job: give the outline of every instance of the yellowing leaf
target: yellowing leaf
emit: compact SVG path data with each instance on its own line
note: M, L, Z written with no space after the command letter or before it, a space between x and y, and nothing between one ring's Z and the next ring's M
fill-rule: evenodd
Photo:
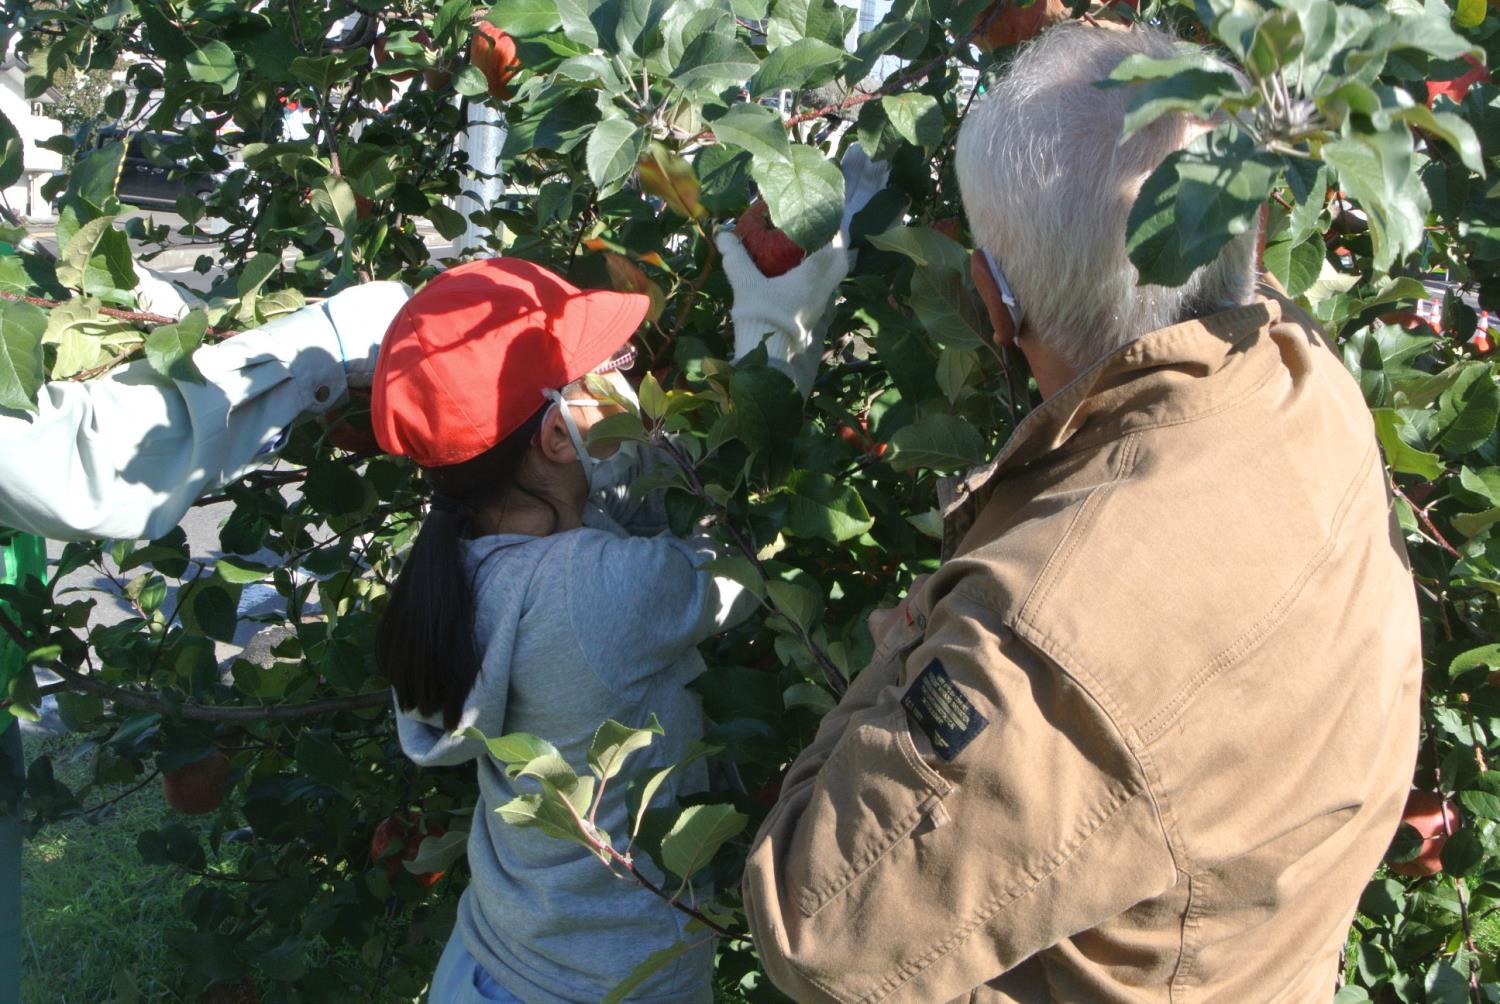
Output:
M642 187L648 193L664 200L671 209L686 218L697 218L705 214L699 199L700 187L691 165L683 158L659 142L653 141L638 162L637 167Z
M1458 0L1454 18L1454 22L1461 27L1472 28L1479 26L1485 20L1487 4L1484 0Z
M660 319L665 307L665 297L661 288L642 271L639 267L624 256L607 250L604 257L611 284L615 291L641 293L651 298L651 306L645 319L654 324Z

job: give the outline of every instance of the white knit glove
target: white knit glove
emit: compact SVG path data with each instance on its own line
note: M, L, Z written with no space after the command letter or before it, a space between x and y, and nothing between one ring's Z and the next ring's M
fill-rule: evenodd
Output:
M403 283L392 281L374 281L346 289L318 305L332 324L337 337L343 360L348 384L357 387L368 387L372 381L381 342L393 319L411 295L411 290Z
M736 362L764 343L770 365L791 377L804 397L811 391L831 315L829 308L840 284L852 265L853 253L848 251L848 227L853 217L884 185L889 173L889 165L872 162L857 143L851 146L840 162L845 181L845 206L841 227L829 245L807 256L798 266L777 277L765 277L729 228L715 235L733 293L731 318L735 331L734 358Z

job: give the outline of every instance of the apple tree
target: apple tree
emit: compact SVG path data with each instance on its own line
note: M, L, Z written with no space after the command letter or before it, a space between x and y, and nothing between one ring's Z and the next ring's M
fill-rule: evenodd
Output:
M602 723L589 764L555 765L545 736L485 736L495 756L538 784L505 818L585 845L626 881L643 881L634 856L649 853L672 879L713 883L715 899L690 905L662 886L662 909L691 909L704 936L718 937L721 997L775 1002L746 937L735 885L747 841L792 759L873 649L864 618L938 563L935 480L988 458L1038 399L1023 372L995 353L967 271L968 237L952 168L954 137L967 106L1023 41L1050 19L1148 20L1211 50L1121 65L1113 84L1132 87L1127 131L1169 111L1225 115L1148 179L1129 222L1128 249L1146 281L1174 285L1260 216L1266 223L1265 267L1335 338L1373 410L1422 608L1425 656L1423 744L1414 784L1428 805L1398 836L1351 929L1340 1002L1495 1000L1500 881L1500 623L1500 392L1480 311L1500 312L1500 90L1488 82L1500 19L1482 0L1076 0L902 0L866 31L834 0L409 0L397 3L81 0L65 5L18 2L10 25L39 94L56 74L124 67L103 109L186 182L173 220L124 215L116 185L126 148L118 138L68 134L49 141L73 166L50 184L59 212L56 246L0 257L0 407L26 412L45 380L87 379L133 358L170 370L198 346L368 278L420 283L437 271L423 237L488 233L472 251L534 258L585 286L646 292L654 305L637 338L645 369L639 414L604 423L597 437L652 439L670 448L677 465L658 482L678 530L709 519L727 546L717 565L763 601L757 617L705 646L708 743L742 783L668 808L648 804L660 778L636 777L629 754L653 740L655 722ZM138 837L146 861L197 876L166 939L181 956L180 992L254 986L269 1000L418 996L434 966L465 880L463 842L477 794L469 769L418 770L402 757L372 653L375 623L428 496L413 466L373 451L357 399L334 421L296 426L276 463L214 491L228 509L214 553L193 553L184 536L69 545L51 579L4 589L0 631L63 681L41 688L27 673L4 698L24 718L53 693L68 725L93 741L95 784L169 782L187 819ZM759 198L792 242L816 250L837 230L844 196L836 159L854 140L891 167L889 186L852 221L858 260L830 320L825 360L808 399L758 355L730 365L729 290L711 236ZM134 260L211 230L223 270L202 308L177 321L140 311ZM89 790L68 791L39 758L25 782L29 826L91 811ZM118 625L90 626L94 595L55 588L64 573L89 566L132 610ZM602 835L586 824L594 798L641 804L631 834ZM477 163L467 151L486 107L505 123L497 163ZM0 120L0 184L23 169L14 126ZM462 192L498 174L505 197L463 212ZM1425 275L1446 279L1440 317L1418 316ZM221 659L249 618L261 644ZM247 589L278 600L242 615Z

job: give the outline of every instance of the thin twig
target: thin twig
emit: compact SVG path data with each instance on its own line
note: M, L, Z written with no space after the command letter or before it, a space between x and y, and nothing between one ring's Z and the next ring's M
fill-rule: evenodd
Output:
M756 550L729 518L728 514L708 493L690 460L675 443L665 437L659 437L659 443L688 479L692 493L711 504L715 519L729 535L733 542L762 578L768 580L769 576ZM847 692L848 682L842 671L813 639L807 629L792 617L775 607L773 602L773 609L795 628L800 640L823 672L827 683L838 697Z
M1407 503L1422 524L1432 536L1435 542L1446 552L1452 556L1461 558L1462 554L1448 542L1432 521L1425 507L1419 507L1409 498L1395 481L1391 479L1390 483L1393 493L1399 498Z

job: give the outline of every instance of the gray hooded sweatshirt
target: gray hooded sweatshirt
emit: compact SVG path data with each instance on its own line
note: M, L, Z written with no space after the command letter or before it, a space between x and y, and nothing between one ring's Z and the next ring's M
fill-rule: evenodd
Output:
M456 731L473 726L490 738L519 730L549 740L580 775L587 772L587 752L594 732L605 719L642 727L654 711L666 732L635 756L607 791L598 823L618 841L628 837L627 779L682 760L705 726L699 700L685 685L706 670L696 645L750 614L755 599L733 582L696 569L713 555L704 542L685 542L669 535L642 537L585 527L544 537L496 535L465 542L474 587L476 636L483 664ZM476 761L481 792L466 850L473 878L460 901L457 930L470 953L501 985L527 1004L596 1004L651 952L683 940L700 944L648 978L627 1000L703 1004L711 1000L712 946L702 933L686 934L687 918L633 881L617 878L579 845L503 822L494 809L537 788L530 780L513 781L479 741L455 737L436 719L398 709L398 731L405 754L424 767ZM708 786L702 760L670 776L652 804L663 805ZM655 881L662 878L644 853L636 861Z

